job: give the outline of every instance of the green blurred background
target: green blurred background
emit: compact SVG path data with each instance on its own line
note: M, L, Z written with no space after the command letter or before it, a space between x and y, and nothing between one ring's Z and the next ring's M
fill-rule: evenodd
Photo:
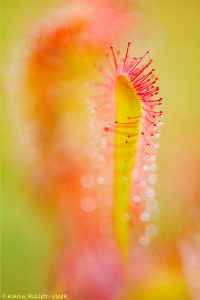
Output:
M200 24L199 12L200 8L200 1L196 0L187 1L177 0L141 0L136 2L149 23L149 35L145 45L150 49L160 81L161 93L165 100L164 107L165 115L159 154L159 169L158 196L161 203L161 216L165 225L173 231L177 230L177 225L182 219L181 205L193 197L197 197L199 175L196 167L199 161L200 143L199 127L200 121L199 79L200 61L199 57L200 49L200 36L199 32ZM2 213L2 242L1 246L2 254L1 258L2 268L2 293L34 292L44 292L47 285L47 271L51 267L50 263L60 234L58 228L57 221L50 212L46 213L33 205L30 188L26 186L22 171L17 169L13 157L14 150L12 126L10 124L8 105L9 98L4 92L2 110L3 123L1 134L4 143L2 154L2 194L3 198ZM1 0L2 12L2 37L3 53L2 58L3 72L6 72L11 62L12 50L18 42L26 36L31 34L29 25L53 9L62 5L65 1L37 0ZM134 1L127 1L131 6ZM177 208L174 213L174 202ZM138 46L143 49L142 45ZM5 89L3 85L3 93Z

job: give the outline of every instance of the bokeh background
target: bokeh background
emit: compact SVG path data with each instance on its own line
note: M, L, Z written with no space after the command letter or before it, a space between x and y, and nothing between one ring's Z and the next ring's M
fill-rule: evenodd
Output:
M200 207L200 186L199 182L200 174L200 136L199 132L200 116L199 86L200 52L200 36L199 32L200 24L199 18L200 4L198 0L185 1L179 0L137 0L138 15L142 15L144 22L141 26L141 35L146 34L141 39L144 44L135 45L136 49L150 50L155 63L162 95L164 99L164 126L162 127L159 153L158 172L159 180L157 186L159 200L161 209L160 218L162 234L171 239L180 231L179 236L183 236L182 229L184 224L186 232L191 218L198 219ZM1 0L2 10L2 42L3 48L2 63L5 82L3 86L3 100L1 105L3 124L1 131L4 146L2 150L2 196L3 196L1 225L2 231L1 237L2 289L2 293L28 293L45 292L47 284L47 273L51 267L51 260L61 237L57 220L51 210L39 209L34 203L31 189L24 177L23 167L19 167L14 158L15 150L14 135L9 114L9 97L6 91L8 70L12 62L12 53L15 46L28 35L31 35L31 24L40 19L49 12L62 6L65 1L36 0L32 1L20 0ZM135 1L126 1L129 6L135 5ZM190 239L191 233L190 229L188 233ZM138 28L137 35L141 36Z

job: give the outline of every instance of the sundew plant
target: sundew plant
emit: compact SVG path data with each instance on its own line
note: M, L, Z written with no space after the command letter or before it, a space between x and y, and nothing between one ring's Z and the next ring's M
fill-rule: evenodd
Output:
M95 83L92 85L97 88L98 92L92 99L93 103L91 110L93 117L93 121L100 122L102 134L101 142L105 143L104 148L112 147L112 152L113 178L113 222L114 230L120 247L125 254L130 247L130 238L133 243L138 242L142 245L147 245L151 236L154 236L157 230L156 226L152 224L146 227L142 225L151 223L152 218L151 214L155 215L157 208L157 204L154 198L155 192L152 186L156 180L155 169L156 151L158 147L157 139L160 135L158 129L162 123L162 117L164 111L160 110L162 103L162 98L158 97L159 88L155 85L158 79L154 74L154 69L150 69L152 60L143 63L148 52L138 58L129 58L129 41L125 55L121 59L119 50L115 55L113 47L111 47L111 59L108 53L108 58L110 65L110 71L107 71L103 68L99 68L105 78L106 82L101 84ZM139 227L137 223L141 221L143 223Z
M163 212L167 206L157 195L158 174L160 166L157 162L160 137L163 120L163 97L159 87L157 73L154 68L159 67L157 61L152 60L151 47L146 49L144 26L149 27L150 20L139 18L142 14L139 10L138 1L102 0L77 0L64 4L31 27L23 42L19 42L11 67L8 85L11 100L9 104L9 113L15 139L15 155L20 162L25 181L31 192L31 198L39 211L55 218L60 237L56 247L56 253L51 253L51 260L45 274L46 283L44 290L51 294L59 292L74 300L198 300L199 287L188 274L195 268L199 259L198 248L188 241L184 234L184 226L171 230ZM174 205L174 215L178 214L178 206ZM197 271L195 277L200 278Z

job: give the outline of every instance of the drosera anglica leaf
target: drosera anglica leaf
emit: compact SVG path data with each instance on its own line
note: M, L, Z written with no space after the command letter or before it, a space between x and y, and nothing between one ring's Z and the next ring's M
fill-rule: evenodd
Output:
M158 147L157 139L159 136L157 129L162 123L162 117L163 113L160 109L162 102L162 98L157 97L159 89L156 85L158 79L154 74L155 69L150 69L151 61L144 62L145 57L149 52L147 51L143 56L136 58L129 58L129 48L131 43L129 41L125 56L120 59L120 51L115 52L111 46L111 55L107 54L110 68L108 71L103 67L96 66L106 79L106 83L90 83L98 91L94 96L90 98L90 105L97 122L101 124L100 129L102 133L102 137L110 147L107 151L108 159L112 158L114 178L112 183L113 187L113 199L112 204L113 214L113 230L119 245L126 257L130 248L130 243L138 242L143 246L147 245L151 237L157 234L151 234L148 226L155 226L151 222L154 218L158 210L153 185L156 181L156 177L154 173L156 169L156 151Z
M116 128L114 135L115 144L114 151L114 196L113 219L116 230L116 234L124 251L127 251L129 236L129 225L126 219L129 208L128 206L129 202L126 196L129 194L131 183L131 178L130 171L133 167L139 134L140 123L142 110L141 102L138 100L137 96L132 88L130 81L126 75L118 75L115 86L116 106L115 118ZM131 119L128 117L131 113Z

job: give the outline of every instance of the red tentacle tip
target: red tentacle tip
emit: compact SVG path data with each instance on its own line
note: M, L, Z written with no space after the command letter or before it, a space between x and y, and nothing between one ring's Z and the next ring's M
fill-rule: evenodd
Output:
M109 131L110 130L110 126L108 125L107 124L104 128L104 131Z

